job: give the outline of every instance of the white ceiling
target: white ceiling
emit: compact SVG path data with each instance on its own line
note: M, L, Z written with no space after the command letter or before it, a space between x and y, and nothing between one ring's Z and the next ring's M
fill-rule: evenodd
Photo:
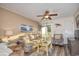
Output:
M52 13L58 13L58 16L57 16L53 18L58 18L62 17L71 16L75 14L75 13L78 9L79 4L75 3L2 3L1 5L0 3L0 7L2 7L8 10L16 13L23 16L31 19L35 21L40 21L38 20L42 19L35 16L43 14L45 10L48 10Z

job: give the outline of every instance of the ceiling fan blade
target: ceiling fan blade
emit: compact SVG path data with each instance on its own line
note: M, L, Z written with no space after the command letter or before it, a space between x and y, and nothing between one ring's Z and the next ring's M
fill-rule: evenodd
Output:
M47 18L50 20L52 20L52 18L50 17Z
M57 26L61 26L61 24L54 24Z
M37 15L37 17L43 17L43 15Z
M51 14L48 16L57 16L59 14Z

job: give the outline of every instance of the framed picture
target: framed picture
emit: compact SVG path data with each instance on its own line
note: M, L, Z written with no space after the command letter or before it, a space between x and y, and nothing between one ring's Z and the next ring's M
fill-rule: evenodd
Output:
M77 15L76 18L76 25L78 29L79 27L79 15Z
M20 27L20 31L23 32L31 32L32 30L32 26L24 24L21 24Z

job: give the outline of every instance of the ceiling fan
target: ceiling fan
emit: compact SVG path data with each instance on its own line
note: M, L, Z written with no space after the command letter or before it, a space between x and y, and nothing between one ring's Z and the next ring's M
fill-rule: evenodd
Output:
M39 15L36 17L42 17L41 21L42 20L47 19L52 20L51 16L57 16L59 14L54 13L56 14L50 14L50 13L47 9L43 15Z
M58 27L62 25L58 23L57 23L55 24L57 28Z

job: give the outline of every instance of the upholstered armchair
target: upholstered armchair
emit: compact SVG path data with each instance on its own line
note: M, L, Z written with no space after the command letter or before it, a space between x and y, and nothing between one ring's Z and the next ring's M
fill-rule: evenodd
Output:
M54 36L52 40L52 45L62 46L64 43L63 35L61 34L54 34Z

